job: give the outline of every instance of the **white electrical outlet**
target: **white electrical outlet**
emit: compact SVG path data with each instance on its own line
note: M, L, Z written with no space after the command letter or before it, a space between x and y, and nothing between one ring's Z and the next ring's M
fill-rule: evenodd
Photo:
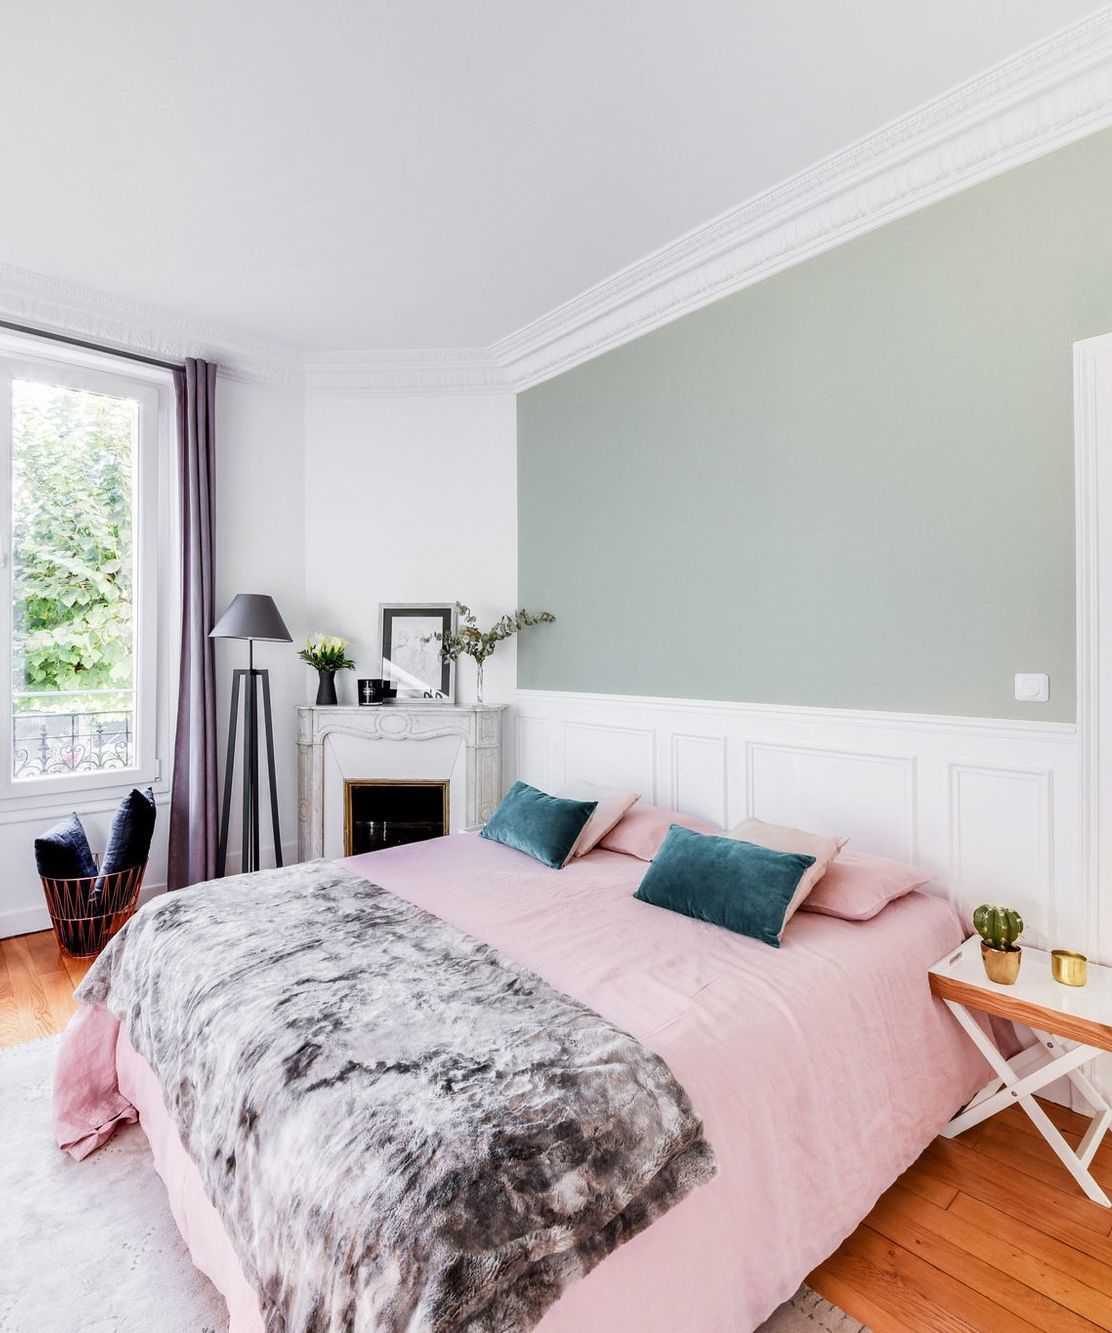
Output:
M1049 701L1049 676L1045 673L1017 673L1014 678L1014 696L1017 701L1029 703L1044 702Z

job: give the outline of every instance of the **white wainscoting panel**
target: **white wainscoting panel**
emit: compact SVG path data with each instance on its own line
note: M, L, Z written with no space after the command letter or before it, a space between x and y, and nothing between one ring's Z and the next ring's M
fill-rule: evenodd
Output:
M543 790L550 790L549 773L549 749L548 744L549 724L546 719L519 713L516 718L516 758L514 770L516 778Z
M565 721L562 727L563 749L561 759L560 784L579 778L610 786L635 789L651 802L655 803L657 790L656 757L656 733L653 728L613 725L602 722Z
M1066 724L758 705L724 702L521 690L517 694L519 776L551 791L571 777L636 788L649 801L729 827L748 815L850 837L851 848L919 863L935 875L934 891L951 898L968 920L974 906L987 899L1015 903L1025 915L1031 943L1078 948L1097 956L1078 878L1079 810L1079 748L1076 727Z
M726 762L727 746L725 735L704 735L678 732L671 735L671 791L675 808L706 819L723 826L728 818L728 774Z
M952 865L955 891L960 899L970 893L1017 908L1029 924L1024 938L1032 944L1044 948L1050 940L1058 940L1058 905L1054 891L1052 855L1052 770L1003 768L957 762L950 766Z
M896 755L834 750L806 746L747 742L748 814L761 819L830 835L841 835L877 854L913 862L917 854L917 822L914 755Z

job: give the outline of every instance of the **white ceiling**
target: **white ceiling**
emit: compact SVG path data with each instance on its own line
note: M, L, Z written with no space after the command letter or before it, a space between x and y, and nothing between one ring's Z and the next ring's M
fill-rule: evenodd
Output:
M485 347L650 251L1090 11L1090 0L564 0L43 0L5 0L0 28L0 261L306 348Z

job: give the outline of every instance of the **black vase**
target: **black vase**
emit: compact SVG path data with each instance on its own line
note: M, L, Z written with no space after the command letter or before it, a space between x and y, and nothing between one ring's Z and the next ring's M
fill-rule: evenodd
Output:
M317 706L337 705L337 696L335 682L336 670L318 670L318 688L315 702Z

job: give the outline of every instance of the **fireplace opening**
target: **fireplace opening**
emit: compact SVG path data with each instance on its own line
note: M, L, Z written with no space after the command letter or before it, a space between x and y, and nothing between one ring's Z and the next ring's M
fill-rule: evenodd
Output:
M447 781L345 780L345 807L344 842L346 855L354 855L446 835L449 829L449 785Z

